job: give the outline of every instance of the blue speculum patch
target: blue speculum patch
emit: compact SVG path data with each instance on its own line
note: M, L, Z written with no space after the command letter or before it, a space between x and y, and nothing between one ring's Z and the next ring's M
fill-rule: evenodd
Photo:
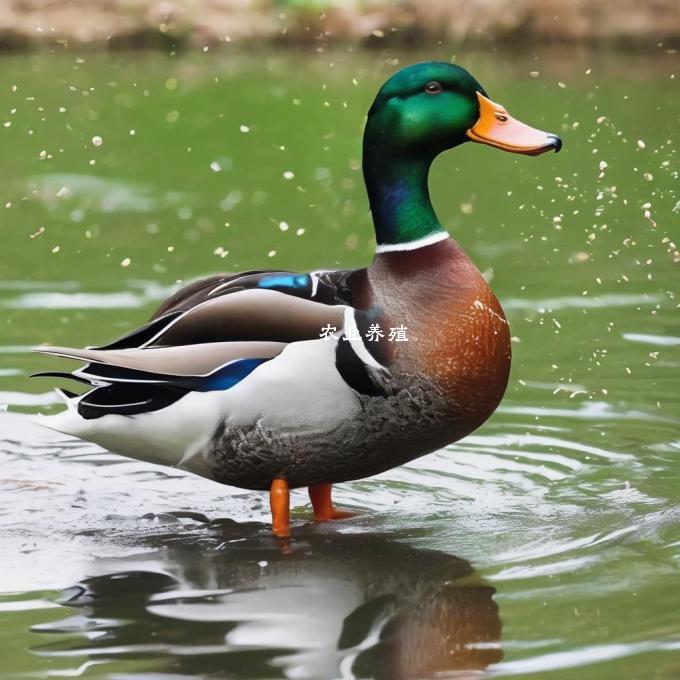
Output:
M235 361L225 366L215 373L204 380L197 389L197 391L206 391L225 390L231 388L246 377L256 368L269 359L257 359L253 358Z
M274 275L262 278L257 284L259 288L274 289L293 289L297 290L310 287L311 282L311 278L309 274L291 274L287 275Z

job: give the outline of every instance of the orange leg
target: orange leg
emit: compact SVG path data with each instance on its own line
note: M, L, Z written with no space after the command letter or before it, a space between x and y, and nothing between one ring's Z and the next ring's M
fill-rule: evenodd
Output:
M274 534L278 537L285 538L290 536L290 495L288 483L285 479L274 479L270 488L270 502L272 517L272 529Z
M321 521L341 519L345 519L353 516L353 513L346 511L338 510L333 507L331 495L332 486L329 482L325 484L312 485L308 487L309 494L313 507L315 520Z

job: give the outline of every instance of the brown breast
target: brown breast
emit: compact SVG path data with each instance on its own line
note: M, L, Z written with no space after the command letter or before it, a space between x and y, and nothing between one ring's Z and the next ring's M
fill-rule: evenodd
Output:
M408 342L388 342L393 371L424 375L443 392L456 416L456 438L464 436L482 424L493 412L500 402L508 382L511 357L509 328L502 309L491 289L473 263L452 239L419 250L379 254L367 271L367 279L357 292L364 300L357 300L357 306L365 308L376 305L383 309L392 326L406 325Z

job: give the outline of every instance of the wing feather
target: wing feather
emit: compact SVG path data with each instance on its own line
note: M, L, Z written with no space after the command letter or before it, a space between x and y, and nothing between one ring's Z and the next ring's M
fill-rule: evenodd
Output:
M285 348L285 343L264 341L248 342L233 342L207 343L177 347L166 347L113 350L79 349L64 347L39 346L34 349L36 352L80 360L153 374L153 373L176 376L206 376L227 363L238 359L259 358L269 359L279 354Z
M240 382L260 365L280 355L288 344L320 338L322 329L329 327L341 335L348 318L354 328L364 325L355 316L364 314L353 308L353 278L362 279L362 270L327 270L303 274L281 271L256 271L209 277L185 287L166 301L147 324L106 346L82 349L45 346L37 347L34 351L87 362L71 374L47 372L41 375L66 377L93 385L94 389L79 397L72 397L72 405L85 420L110 414L131 415L162 409L193 391L227 390ZM342 350L336 357L336 368L344 382L358 392L375 395L379 392L364 364L379 368L382 358L373 346L367 349L361 340L342 343Z
M182 345L227 341L246 341L263 340L279 342L292 342L319 337L321 329L327 325L337 328L342 327L344 307L327 305L273 290L249 289L207 300L194 307L172 321L147 342L145 346Z

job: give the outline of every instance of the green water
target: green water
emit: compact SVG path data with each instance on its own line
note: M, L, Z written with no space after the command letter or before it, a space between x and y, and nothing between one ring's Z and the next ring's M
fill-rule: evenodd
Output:
M469 144L438 159L431 175L433 201L441 219L490 279L511 323L514 356L511 380L503 405L486 425L462 442L379 477L337 487L338 502L359 512L357 519L321 528L309 523L305 493L293 493L294 539L289 556L268 536L266 498L122 458L41 430L19 412L58 409L50 384L28 374L57 366L55 360L27 353L32 344L100 344L141 324L176 284L206 273L268 266L301 270L364 265L372 256L372 230L359 168L363 117L377 88L399 63L452 56L439 48L426 53L209 52L170 56L147 52L107 55L66 53L6 56L0 58L0 308L0 401L10 407L0 418L0 644L4 677L66 676L131 678L220 677L471 677L471 673L539 678L674 678L680 676L680 417L679 228L677 55L569 52L467 53L457 57L515 117L564 137L564 151L528 159Z

